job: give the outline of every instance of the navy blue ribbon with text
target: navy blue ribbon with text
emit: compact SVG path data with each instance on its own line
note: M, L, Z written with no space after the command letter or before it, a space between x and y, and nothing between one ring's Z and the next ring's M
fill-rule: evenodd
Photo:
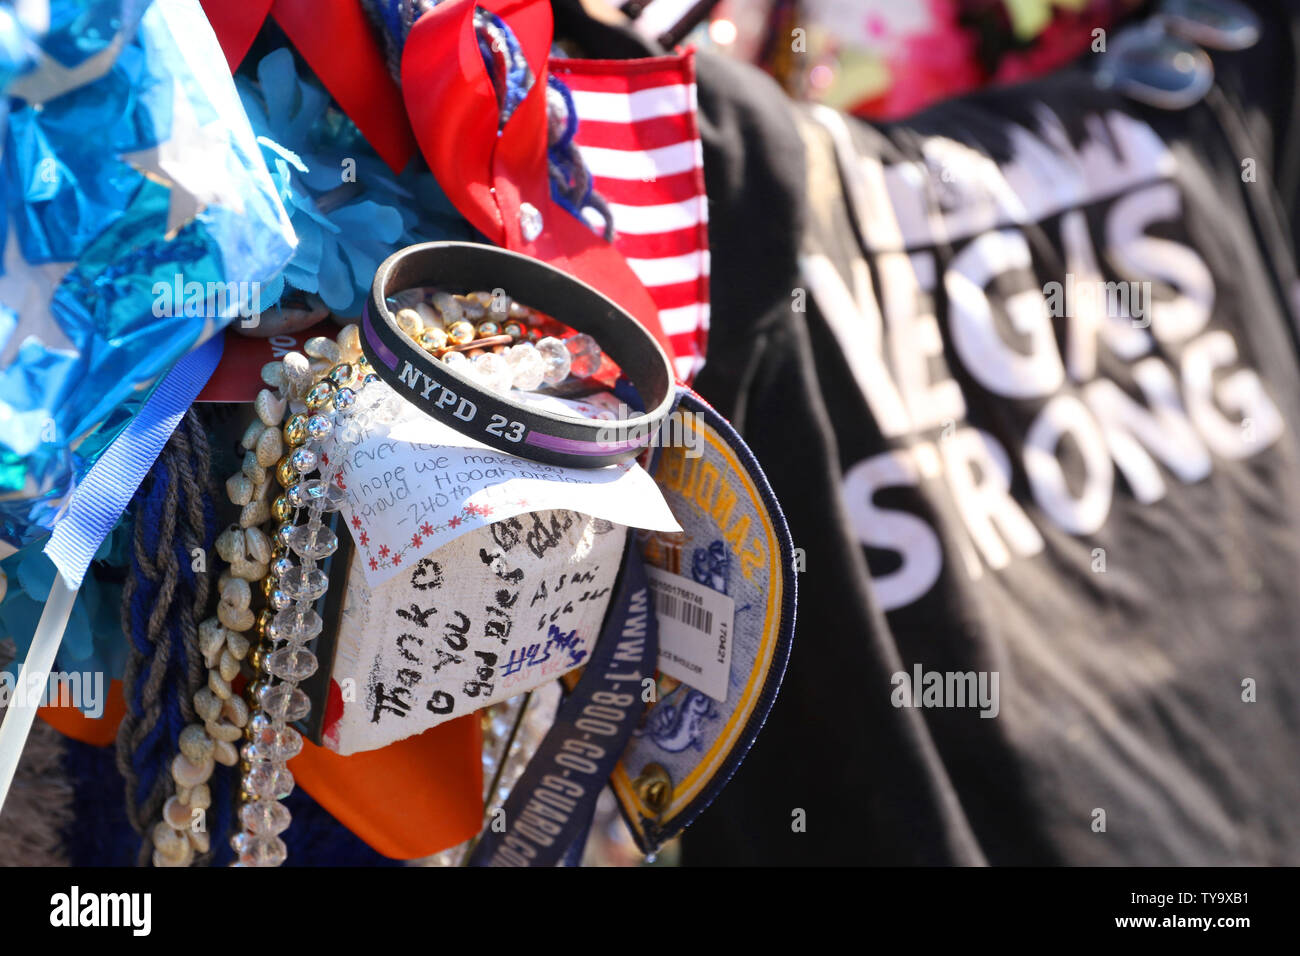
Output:
M657 624L642 560L632 534L628 535L619 583L596 646L574 691L561 705L554 724L504 804L504 829L498 833L489 827L468 862L472 866L554 866L571 858L570 850L584 844L598 798L622 754L644 709L643 681L654 676L658 658Z

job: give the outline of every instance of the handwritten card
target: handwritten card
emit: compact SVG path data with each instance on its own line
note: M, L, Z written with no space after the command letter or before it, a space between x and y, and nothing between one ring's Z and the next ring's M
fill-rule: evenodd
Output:
M493 449L430 418L404 401L397 419L386 425L372 425L359 443L350 447L337 480L348 496L342 511L357 547L357 561L370 585L379 585L410 570L417 561L461 535L512 516L554 509L573 510L620 525L665 532L681 531L654 480L635 462L595 469L568 468L529 461ZM597 409L577 403L562 403L574 412ZM366 391L388 387L374 383ZM562 399L546 398L551 407Z
M430 555L413 561L397 577L373 587L352 563L331 676L343 708L337 719L327 720L323 733L324 744L342 755L376 749L544 684L585 663L599 635L622 558L626 529L606 521L562 509L511 517L460 536Z

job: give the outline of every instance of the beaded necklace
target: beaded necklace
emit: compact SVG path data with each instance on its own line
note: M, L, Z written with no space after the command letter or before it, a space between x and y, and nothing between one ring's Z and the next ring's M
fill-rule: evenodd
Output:
M217 763L241 768L239 832L230 840L242 866L279 866L288 856L281 835L292 819L283 802L295 785L287 763L303 749L302 737L290 724L309 715L310 701L297 684L315 672L319 662L306 646L324 627L313 606L329 585L317 563L335 552L338 541L323 516L340 508L345 495L336 482L345 447L357 441L368 423L385 415L374 403L358 406L360 390L377 381L361 352L358 326L348 325L332 340L320 336L261 371L266 388L255 399L256 416L241 440L245 455L241 471L226 480L227 495L241 509L239 523L219 535L214 550L229 567L220 575L218 614L199 625L200 650L209 669L207 686L195 693L194 708L203 721L184 727L170 771L177 787L151 832L156 866L185 866L210 847L206 828L193 826L195 815L212 804L208 782ZM531 390L594 372L602 352L589 335L543 335L553 321L496 294L479 291L462 296L412 290L399 294L397 321L425 350L449 364L461 363L490 388ZM241 697L231 686L246 662L253 676ZM253 610L256 583L267 603L259 613Z

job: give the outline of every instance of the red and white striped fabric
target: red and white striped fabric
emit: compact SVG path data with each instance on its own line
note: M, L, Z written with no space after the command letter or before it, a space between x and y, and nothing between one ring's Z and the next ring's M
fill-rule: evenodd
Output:
M550 67L571 90L580 124L575 139L593 179L594 187L610 206L616 232L614 244L646 287L659 310L661 323L676 353L676 370L681 379L689 381L704 363L709 323L709 265L707 206L699 132L696 119L697 102L692 53L625 61L551 59Z

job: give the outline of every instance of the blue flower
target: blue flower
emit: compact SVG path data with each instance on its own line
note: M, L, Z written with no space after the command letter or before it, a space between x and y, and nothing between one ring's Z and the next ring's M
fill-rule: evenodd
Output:
M106 576L97 575L93 564L76 597L55 664L55 670L105 673L105 682L123 675L127 652L127 644L121 628L122 585ZM0 639L9 638L15 642L17 657L6 669L15 676L28 651L56 574L55 565L43 554L43 540L27 546L0 562L0 569L8 578L8 591L0 607ZM127 521L121 521L97 551L95 559L101 569L105 566L125 567L132 529Z
M287 286L318 295L337 315L357 316L379 263L399 247L436 238L475 238L475 233L449 204L422 163L415 162L400 176L394 177L346 115L331 106L329 95L314 83L298 78L291 51L284 47L264 57L257 66L257 82L241 74L236 83L269 170L300 243L279 279L262 287L263 308L278 300Z

